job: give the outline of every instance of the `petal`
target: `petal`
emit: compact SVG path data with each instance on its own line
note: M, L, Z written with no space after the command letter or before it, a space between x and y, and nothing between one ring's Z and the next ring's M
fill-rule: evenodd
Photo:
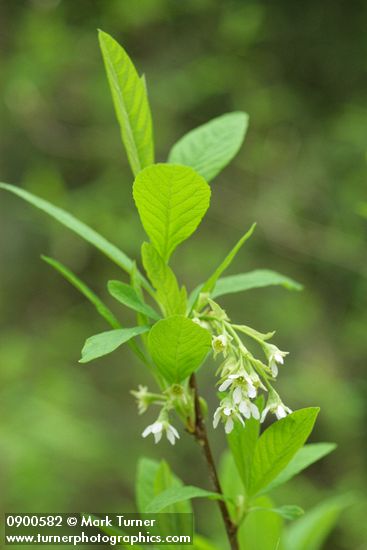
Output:
M159 441L160 441L162 437L162 433L164 432L161 431L157 433L154 433L154 437L156 445Z
M281 405L280 405L276 408L275 413L275 414L278 419L282 419L282 418L286 417L287 414L283 406Z
M169 432L173 433L174 437L178 439L180 438L180 436L177 430L174 426L170 425L169 426L167 430L167 431L171 431Z
M257 419L256 420L260 419L260 413L258 408L255 404L251 403L250 406L251 411L253 418Z
M274 354L274 357L275 361L281 364L284 364L284 360L282 354L279 352L278 352Z
M151 430L153 434L158 434L156 433L162 432L163 428L163 423L161 422L156 422L151 426Z
M250 383L248 385L247 391L248 397L253 398L255 398L257 394L257 391L255 387Z
M213 427L214 429L217 428L218 425L220 420L220 414L218 415L214 414L213 421Z
M167 429L166 435L169 442L173 445L175 444L175 436L172 430Z
M239 408L239 409L241 413L244 417L248 419L251 417L251 413L249 405L247 402L247 401L244 400L240 403Z
M234 425L233 420L232 418L228 418L225 425L225 431L228 435L233 429Z
M277 377L279 370L278 372L278 368L275 362L273 362L275 361L271 362L270 367L272 375L274 378Z
M221 418L222 408L220 405L216 410L213 416L213 425L215 429L217 427L219 422Z
M242 396L242 391L240 387L236 387L233 392L233 402L237 404L241 402Z
M230 386L232 384L232 380L231 380L227 378L219 387L218 390L220 392L226 391Z
M223 409L223 413L227 416L230 416L232 413L232 408L228 407L226 407Z
M146 427L142 434L143 439L144 438L148 436L148 435L152 433L152 426L150 425L147 427Z
M261 415L261 417L260 422L263 423L266 417L269 410L269 409L268 405L263 411Z

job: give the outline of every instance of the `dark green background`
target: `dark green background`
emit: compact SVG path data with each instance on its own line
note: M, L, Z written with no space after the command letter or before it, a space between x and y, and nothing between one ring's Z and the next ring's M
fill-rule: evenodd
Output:
M73 212L122 247L130 256L137 256L143 235L131 197L132 178L121 143L97 42L96 29L100 27L121 41L147 79L155 126L157 158L164 161L171 144L187 130L225 111L246 110L252 119L245 145L233 164L213 184L212 206L197 234L174 254L175 269L191 288L210 273L228 249L255 220L259 227L236 261L232 272L268 267L289 275L306 285L304 293L290 293L281 289L259 290L221 300L232 317L263 331L277 329L276 344L291 352L279 379L278 390L291 408L320 404L321 412L312 441L337 441L338 451L278 492L277 503L298 503L307 509L326 496L354 491L359 501L344 514L326 549L331 550L366 549L366 382L366 222L359 212L366 197L367 122L366 68L367 50L367 2L295 2L180 0L1 0L0 5L0 180L19 184ZM117 268L73 235L12 196L0 195L0 347L2 508L7 511L133 510L133 480L138 456L165 457L186 483L204 485L205 468L193 441L185 434L176 448L140 439L141 430L155 419L154 410L139 418L128 390L151 380L127 349L83 367L76 362L85 338L106 328L89 304L38 258L41 252L59 258L106 298L105 281L121 276ZM196 506L202 533L222 532L214 503ZM214 368L207 366L199 378L205 395L213 394ZM225 446L220 429L213 437L218 454ZM129 313L111 304L124 323L133 322Z

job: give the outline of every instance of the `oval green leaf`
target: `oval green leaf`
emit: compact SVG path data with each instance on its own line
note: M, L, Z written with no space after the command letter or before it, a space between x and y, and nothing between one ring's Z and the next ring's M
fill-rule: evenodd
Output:
M210 197L210 188L204 179L191 168L182 166L165 164L156 164L146 168L136 176L133 188L134 199L144 228L162 259L167 262L171 254L179 244L185 240L195 231L209 207Z
M275 422L262 434L257 443L253 457L249 493L253 496L269 484L285 468L296 453L303 445L312 431L319 409L314 407L297 410L284 418Z
M193 168L209 182L232 160L239 150L243 142L248 126L248 115L243 112L231 112L218 117L191 131L181 138L173 147L169 155L169 162L183 164Z
M85 363L108 354L115 350L124 343L128 341L132 338L149 330L149 326L138 326L131 328L108 331L92 336L86 340L85 344L82 351L82 356L79 362L81 363Z
M211 346L211 338L210 333L189 319L181 315L176 315L157 322L150 331L148 341L150 350L153 360L159 371L169 383L180 383L198 369L204 360Z

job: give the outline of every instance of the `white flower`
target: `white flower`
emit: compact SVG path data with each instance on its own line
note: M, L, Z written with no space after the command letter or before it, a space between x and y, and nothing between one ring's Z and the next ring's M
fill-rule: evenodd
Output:
M244 393L247 397L251 398L255 398L257 394L257 390L253 383L252 379L246 372L241 372L236 374L230 374L220 385L218 389L220 392L225 391L232 385L236 386L233 392L233 396L238 395L239 392Z
M225 431L228 435L233 429L234 425L234 420L239 420L244 427L244 422L241 416L236 409L233 403L228 399L223 399L220 404L220 405L216 410L214 414L213 421L213 426L215 429L218 425L221 419L224 423L225 427Z
M260 418L260 413L258 407L248 399L244 399L239 403L238 407L241 414L248 420L251 416L257 420L261 419Z
M228 343L228 338L226 334L220 334L222 335L215 336L213 337L212 342L212 347L216 356L218 354L220 353L224 353L226 351Z
M137 391L131 391L131 393L136 399L137 404L138 408L138 414L142 414L147 410L150 403L149 394L147 386L145 386L139 385Z
M244 417L248 419L252 416L256 419L260 419L260 414L258 408L255 404L251 402L249 398L250 396L248 390L240 386L236 386L232 393L232 398L235 405L237 405L239 411ZM256 390L253 396L254 398L256 395Z
M292 411L291 409L283 404L280 404L276 409L274 412L278 420L287 416L287 414L291 413Z
M260 422L264 422L268 412L274 413L278 420L287 416L287 415L293 411L283 403L280 398L278 394L274 390L269 396L267 404L262 413Z
M150 425L143 431L142 436L144 438L151 434L154 436L155 443L158 443L161 439L164 431L166 432L166 436L169 442L173 445L175 444L175 440L180 438L179 434L175 428L168 421L164 420L162 421L158 420Z
M278 364L284 364L284 357L289 353L279 350L276 345L266 343L264 348L269 362L269 367L274 378L278 375Z

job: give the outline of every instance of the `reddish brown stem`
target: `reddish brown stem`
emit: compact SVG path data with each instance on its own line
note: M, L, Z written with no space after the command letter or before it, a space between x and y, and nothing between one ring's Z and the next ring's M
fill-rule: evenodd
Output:
M198 389L195 375L193 373L190 379L190 386L193 392L195 412L195 423L193 435L194 435L202 450L206 461L209 473L213 486L216 492L223 495L223 493L217 472L206 429L205 423L200 405ZM231 550L239 550L239 547L237 539L237 527L233 522L231 518L225 500L217 500L230 544Z

